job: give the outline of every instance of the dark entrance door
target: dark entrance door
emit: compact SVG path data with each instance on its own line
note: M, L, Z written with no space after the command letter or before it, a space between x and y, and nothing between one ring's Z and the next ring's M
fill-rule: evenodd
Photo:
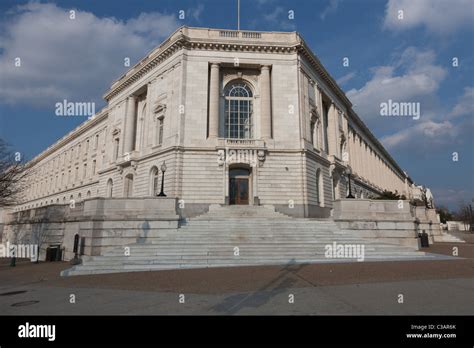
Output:
M230 204L244 205L248 205L249 201L249 191L248 178L230 178Z

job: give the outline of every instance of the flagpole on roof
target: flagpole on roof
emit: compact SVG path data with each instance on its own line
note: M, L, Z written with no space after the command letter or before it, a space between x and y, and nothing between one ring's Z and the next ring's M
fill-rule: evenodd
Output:
M238 10L238 29L236 30L240 31L240 0L237 0Z

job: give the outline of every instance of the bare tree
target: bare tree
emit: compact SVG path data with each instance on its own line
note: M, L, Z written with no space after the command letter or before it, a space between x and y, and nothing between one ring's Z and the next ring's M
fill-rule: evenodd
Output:
M24 163L19 153L13 153L7 143L2 139L0 139L0 207L12 206L17 204L21 193L25 189L25 185L24 181L30 172L31 165Z
M473 227L474 217L471 204L467 204L463 201L459 202L459 206L458 210L456 214L456 218L457 220L462 222L464 226L464 230L467 231L473 231Z

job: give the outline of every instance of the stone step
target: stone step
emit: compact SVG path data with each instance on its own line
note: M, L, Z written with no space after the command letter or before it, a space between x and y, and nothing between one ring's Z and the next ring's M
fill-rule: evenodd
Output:
M191 233L176 235L158 236L148 239L160 240L168 240L172 241L174 240L183 241L196 239L217 240L226 240L245 239L258 240L281 241L295 239L306 241L331 240L337 241L338 240L359 240L369 242L375 238L360 238L360 237L348 234L330 233L313 233L289 235L281 234L258 234L254 235L245 233L241 231L230 231L233 233L229 234L219 232L218 234L214 233L207 233L203 232L198 234ZM148 240L145 238L139 238L140 240L135 243L144 243ZM133 240L138 238L127 238L130 239L130 244L134 243Z
M293 246L303 247L308 246L319 246L332 245L334 241L338 244L356 244L368 246L375 246L379 244L367 242L359 239L340 239L339 241L335 239L330 240L308 241L267 241L269 240L261 241L249 241L241 240L231 241L211 240L207 241L199 240L185 241L187 240L179 241L158 241L157 243L139 244L143 246L142 250L148 248L152 249L158 247L164 247L179 246L183 247L200 246L198 247L207 246L212 246L217 247L230 246L235 247L236 243L241 245L250 246L254 245L256 248L263 247L270 247L274 248L278 246L285 248ZM128 247L133 248L133 245L127 245Z
M283 218L275 221L273 216L267 217L254 217L250 220L242 219L242 216L226 216L226 221L238 223L256 223L273 221L276 224L300 224L323 225L328 224L336 226L338 225L332 220L316 220L296 218ZM188 218L180 221L183 222L201 223L204 222L219 223L223 223L223 220L216 220L217 217L206 215L199 219L195 218Z
M230 248L217 249L205 248L175 249L145 250L130 250L130 257L156 256L163 255L190 255L197 254L201 255L214 254L220 254L225 255L230 254L234 255L234 248L228 247ZM239 248L239 255L246 255L252 254L259 255L289 255L305 253L318 254L324 254L326 250L325 248L313 248L303 249L299 248L291 249L286 248L274 249L263 249ZM372 248L364 248L365 253L379 252L382 253L395 253L399 254L414 253L416 254L420 252L405 250L389 249L376 247ZM103 256L93 256L93 258L109 257L123 257L127 258L123 252L119 253L108 253Z
M204 243L175 244L153 244L154 247L143 248L131 246L127 246L131 252L140 251L144 252L150 250L190 250L195 249L222 250L233 249L237 246L239 249L254 250L288 250L325 249L325 246L333 243L318 243L304 244L300 243L286 244L269 244L269 243L257 245L249 244L223 243L215 244ZM412 250L414 249L400 247L390 244L385 245L371 244L344 243L347 244L362 245L366 251L374 248L378 248L382 250L403 250L405 249ZM123 254L125 249L124 247L111 250L108 254L112 252L119 254ZM342 242L337 244L342 245Z
M428 259L432 256L403 246L383 243L374 238L365 238L352 231L342 231L331 219L321 220L291 218L278 212L271 206L237 206L225 207L212 205L208 213L180 222L180 226L176 231L160 233L153 231L148 239L143 239L143 244L133 243L125 246L130 248L130 256L124 256L124 246L106 252L104 256L96 256L83 259L84 264L63 272L64 275L86 274L154 270L263 265L283 265L292 263L335 262L355 262L355 258L349 259L325 258L325 245L340 244L364 245L364 260ZM234 255L235 246L239 247L239 256Z
M225 263L230 264L233 262L239 263L245 261L258 263L273 262L278 262L284 264L293 260L304 260L308 263L319 261L329 262L334 261L339 261L343 260L348 261L355 261L358 259L353 257L343 258L327 258L315 255L296 255L293 257L268 257L264 259L256 257L217 257L205 257L200 256L192 257L187 257L172 259L164 259L128 260L108 260L105 262L91 261L80 266L82 267L93 268L91 267L104 268L119 267L122 265L133 265L137 266L142 265L160 265L174 265L172 264L180 265L188 263L195 265ZM407 258L434 258L433 256L427 255L414 255L410 254L404 255L391 255L373 254L371 255L365 255L364 260L384 258L388 259ZM118 264L117 261L123 261Z
M354 260L346 259L292 259L288 260L275 261L265 260L260 262L256 261L249 262L245 260L232 260L226 263L226 262L207 264L200 263L192 264L187 263L183 264L171 264L129 265L124 264L118 265L95 265L90 267L82 265L80 266L75 266L70 269L61 272L62 276L78 275L127 272L148 271L170 270L177 269L192 269L218 267L252 266L267 265L281 265L281 266L297 264L324 263L335 263L354 262ZM384 255L383 257L366 257L364 261L379 261L402 260L407 259L402 257ZM434 257L430 255L424 256L412 256L408 259L429 259Z
M148 254L131 254L131 256L115 255L100 256L84 261L84 264L88 264L92 262L100 262L107 261L120 260L124 262L155 260L165 260L169 261L187 259L213 258L217 259L222 258L228 259L249 258L267 259L278 258L289 258L301 256L308 256L324 258L324 252L314 250L312 251L300 251L276 253L264 252L253 252L245 251L236 256L232 252L226 251L200 251L191 251L180 254L160 252ZM408 251L397 251L388 256L404 256L409 255L420 256L424 256L427 254ZM388 254L385 251L377 250L366 250L364 253L364 257L378 255L383 256Z

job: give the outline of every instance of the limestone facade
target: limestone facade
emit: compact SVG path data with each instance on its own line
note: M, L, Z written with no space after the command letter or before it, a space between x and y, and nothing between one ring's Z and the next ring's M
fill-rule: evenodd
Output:
M28 181L22 201L14 210L19 211L55 204L74 204L90 198L156 197L160 191L162 175L161 166L165 162L164 191L166 195L177 199L180 216L192 216L206 211L211 204L273 205L279 211L299 217L329 217L334 201L347 195L348 179L344 169L351 167L352 192L358 198L372 198L384 190L396 191L410 197L411 180L368 129L354 111L350 102L297 32L257 32L181 27L113 84L104 96L107 106L33 159L34 171Z

